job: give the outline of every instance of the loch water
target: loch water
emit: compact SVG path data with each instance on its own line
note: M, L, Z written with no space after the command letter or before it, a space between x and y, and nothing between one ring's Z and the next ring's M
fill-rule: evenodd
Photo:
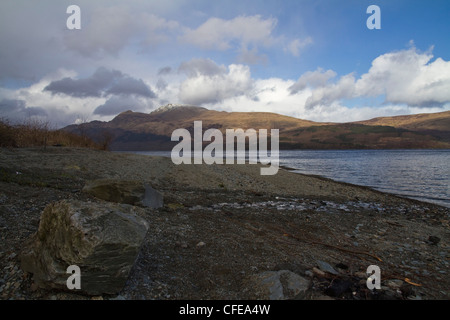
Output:
M295 172L318 175L338 181L371 187L376 190L450 207L450 150L443 150L314 150L280 151L280 164L293 168Z

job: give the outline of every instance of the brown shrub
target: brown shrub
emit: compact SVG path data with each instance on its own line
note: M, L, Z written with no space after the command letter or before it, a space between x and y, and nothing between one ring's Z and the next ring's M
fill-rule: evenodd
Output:
M82 136L62 130L51 130L48 122L36 120L28 120L20 124L12 125L6 120L0 118L0 147L36 147L57 146L78 147L82 147L99 149L103 147L96 143L86 136Z

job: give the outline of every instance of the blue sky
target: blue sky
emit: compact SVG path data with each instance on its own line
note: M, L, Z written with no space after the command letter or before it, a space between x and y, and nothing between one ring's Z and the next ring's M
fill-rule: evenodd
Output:
M225 1L181 0L154 1L134 0L59 1L3 0L0 5L0 116L18 121L33 117L41 118L57 126L88 120L109 120L122 111L149 112L167 103L196 105L223 111L268 111L316 121L353 121L385 116L450 110L450 0L423 1L413 0L237 0ZM72 4L78 5L81 11L81 30L68 30L66 8ZM381 30L369 30L365 24L370 15L365 12L370 5L378 5L381 11Z

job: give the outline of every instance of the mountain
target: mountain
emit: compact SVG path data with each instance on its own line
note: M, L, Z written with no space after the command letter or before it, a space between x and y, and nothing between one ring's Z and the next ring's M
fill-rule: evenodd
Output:
M270 134L270 129L280 129L280 149L361 149L450 148L450 111L437 113L390 117L376 118L370 120L344 123L327 123L310 121L268 112L230 112L210 110L202 107L169 104L161 107L150 113L142 113L130 111L122 112L109 122L94 121L77 125L69 125L64 130L82 135L87 136L100 143L107 144L111 150L145 151L156 150L171 150L178 142L171 141L172 132L179 128L184 128L193 133L194 121L201 120L203 131L212 128L220 129L224 134L226 129L267 129Z

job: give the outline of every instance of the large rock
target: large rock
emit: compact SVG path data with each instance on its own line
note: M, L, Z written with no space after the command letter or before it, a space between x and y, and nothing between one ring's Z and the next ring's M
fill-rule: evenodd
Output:
M130 271L136 259L142 242L148 229L148 223L142 218L137 215L138 211L143 211L143 209L127 205L104 202L100 203L90 203L72 200L64 200L47 206L42 213L38 230L26 243L21 255L21 267L25 271L33 274L34 284L41 288L68 290L67 281L71 274L67 274L67 268L72 265L79 266L81 274L81 292L92 295L111 294L117 294L123 287L128 277Z
M101 179L87 182L83 189L83 191L100 199L112 202L155 208L159 208L163 206L163 195L152 187L149 183L145 183L140 181L133 181L110 179Z
M299 299L303 299L310 285L310 280L288 270L281 270L277 271L267 271L252 276L250 280L251 291L254 293L252 298L267 300L280 300Z

